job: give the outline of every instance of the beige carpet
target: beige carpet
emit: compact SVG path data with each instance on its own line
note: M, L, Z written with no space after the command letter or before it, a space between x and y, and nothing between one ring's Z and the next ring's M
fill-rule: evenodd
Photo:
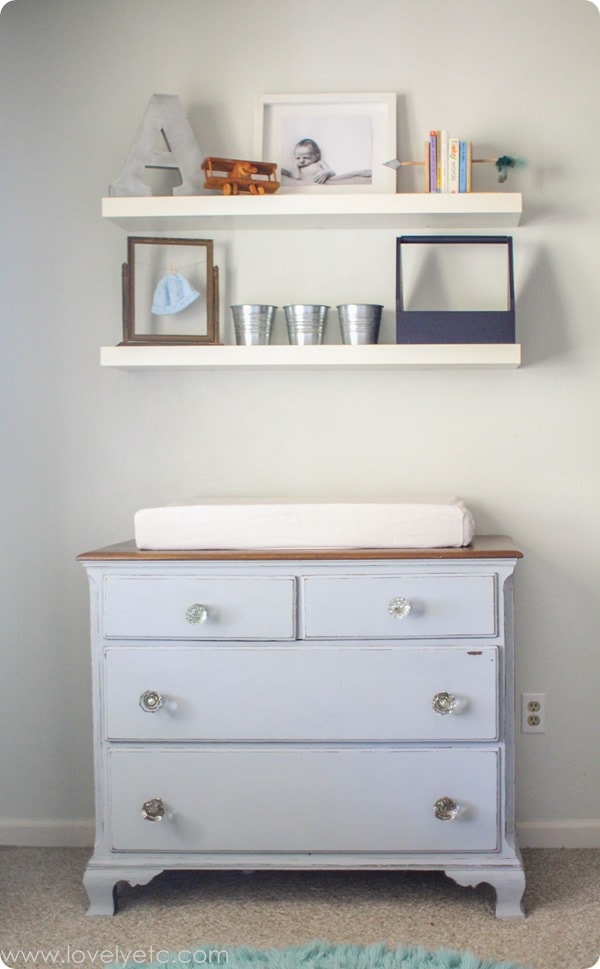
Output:
M502 923L494 918L494 892L485 884L475 889L461 888L440 873L276 872L245 874L238 872L165 872L146 887L118 886L119 908L115 918L90 918L85 915L86 898L80 879L89 853L88 849L48 849L0 847L0 953L20 949L30 954L11 964L27 966L48 964L50 951L66 965L94 969L109 961L108 956L138 949L141 954L164 949L174 951L196 944L249 945L260 948L299 945L316 939L333 943L367 944L375 942L469 949L480 957L519 962L537 969L589 969L600 957L600 850L529 850L524 852L528 886L525 898L527 919Z

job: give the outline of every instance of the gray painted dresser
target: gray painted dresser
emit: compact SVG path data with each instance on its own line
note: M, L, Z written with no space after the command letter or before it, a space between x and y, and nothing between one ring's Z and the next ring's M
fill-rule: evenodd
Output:
M164 869L438 869L463 886L489 882L496 890L498 918L521 918L525 880L514 831L513 573L521 554L507 537L480 537L461 549L181 552L139 552L131 541L79 555L90 581L97 841L84 877L92 915L112 915L116 882L145 884Z

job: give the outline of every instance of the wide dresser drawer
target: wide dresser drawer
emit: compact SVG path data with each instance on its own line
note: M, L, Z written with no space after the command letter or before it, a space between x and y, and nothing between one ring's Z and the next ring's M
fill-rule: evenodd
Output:
M250 746L188 750L114 749L109 752L110 832L112 850L301 852L494 851L498 846L497 786L498 780L498 752L494 749L447 749L264 747Z
M496 577L492 574L428 574L308 576L303 579L303 626L305 638L426 638L480 636L495 636L497 629Z
M116 646L105 648L106 736L111 740L185 741L190 740L315 740L427 740L439 741L495 739L498 735L497 696L498 657L496 647L472 649L455 646L378 646L289 644L264 646Z
M214 640L229 639L290 639L295 637L295 577L231 576L178 576L158 575L138 577L106 576L103 585L103 633L106 638L132 638Z

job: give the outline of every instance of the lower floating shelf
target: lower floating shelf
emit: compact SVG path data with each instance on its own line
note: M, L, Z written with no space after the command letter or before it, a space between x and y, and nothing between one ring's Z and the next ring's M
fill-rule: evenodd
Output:
M192 369L225 370L243 368L260 370L283 369L514 369L521 365L521 348L519 344L380 344L355 346L344 345L292 346L288 345L250 346L204 346L200 345L136 346L101 347L101 366L132 370L161 369Z

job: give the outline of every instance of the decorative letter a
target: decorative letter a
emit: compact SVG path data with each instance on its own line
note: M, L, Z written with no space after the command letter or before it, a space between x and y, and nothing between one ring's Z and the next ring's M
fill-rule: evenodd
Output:
M201 168L202 154L177 96L173 95L154 94L150 100L121 175L109 188L110 196L147 196L152 194L151 188L142 179L145 168L157 168L178 169L183 183L172 190L174 195L199 195L202 187L203 173ZM157 138L162 136L169 150L159 151L154 148Z

